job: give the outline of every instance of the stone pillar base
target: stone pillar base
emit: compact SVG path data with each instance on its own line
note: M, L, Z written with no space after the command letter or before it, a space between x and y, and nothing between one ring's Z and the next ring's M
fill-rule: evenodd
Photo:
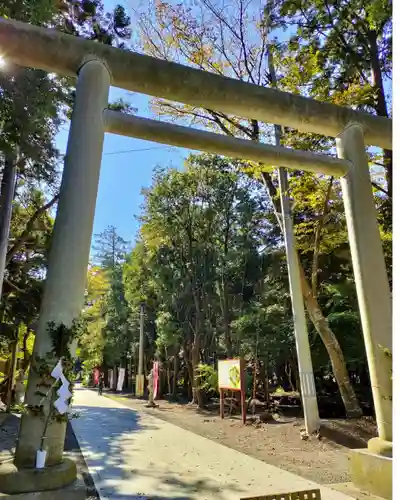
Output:
M65 487L47 491L26 493L14 494L0 493L0 500L71 500L86 500L88 495L86 486L82 477L80 477L70 485Z
M368 450L373 453L391 458L392 457L393 449L393 443L389 441L386 441L378 437L377 437L370 439L368 442Z
M11 461L2 464L0 468L0 493L14 495L23 494L20 498L31 498L27 494L59 489L74 483L77 477L77 471L75 461L65 458L60 464L41 469L27 468L17 468ZM59 498L64 498L63 492Z
M350 470L353 484L361 490L368 492L388 500L392 500L392 458L375 453L368 449L356 449L350 451Z

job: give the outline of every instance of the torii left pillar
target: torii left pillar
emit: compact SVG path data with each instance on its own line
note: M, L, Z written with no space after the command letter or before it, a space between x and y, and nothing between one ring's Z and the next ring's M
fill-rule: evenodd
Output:
M78 73L78 80L62 179L58 209L52 237L44 292L36 335L33 356L43 358L52 348L52 342L48 332L48 323L52 322L70 327L81 311L83 303L98 187L104 136L103 111L107 108L110 83L110 75L105 65L98 60L89 60L83 64ZM66 429L66 422L59 423L52 419L46 433L45 448L47 452L46 467L40 474L36 474L34 483L26 478L35 466L36 453L39 448L45 421L45 417L27 413L22 418L20 432L15 457L14 471L0 473L0 491L12 493L53 489L63 486L73 481L76 476L76 465L71 461L63 459L63 452ZM29 406L37 404L41 397L36 394L40 379L33 362L29 377L26 402ZM48 404L44 409L45 415L50 409ZM25 475L22 481L20 475Z

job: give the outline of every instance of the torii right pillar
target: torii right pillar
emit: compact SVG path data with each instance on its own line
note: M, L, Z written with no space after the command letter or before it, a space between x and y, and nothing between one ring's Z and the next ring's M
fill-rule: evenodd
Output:
M392 316L392 301L378 223L362 127L355 123L349 125L336 140L338 156L352 162L352 167L341 181L354 274L363 333L368 363L378 431L378 437L369 440L367 450L353 450L351 460L353 482L359 487L385 498L392 499Z

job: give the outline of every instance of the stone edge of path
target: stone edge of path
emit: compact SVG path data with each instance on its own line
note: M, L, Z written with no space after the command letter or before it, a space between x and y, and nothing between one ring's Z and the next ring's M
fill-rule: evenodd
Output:
M82 452L74 431L72 421L68 422L64 448L64 453L74 459L77 467L78 473L83 479L86 489L86 500L108 500L100 496L98 488L94 480L93 476L90 472Z

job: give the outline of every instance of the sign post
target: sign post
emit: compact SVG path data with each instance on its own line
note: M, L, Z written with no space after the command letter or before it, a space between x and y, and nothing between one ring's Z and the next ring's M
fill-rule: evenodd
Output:
M246 392L244 371L244 359L236 359L218 360L218 383L220 394L220 416L222 420L224 417L224 391L240 392L242 422L244 426L246 422L246 407L245 398Z
M144 393L144 375L136 375L135 394L136 397L143 397Z

